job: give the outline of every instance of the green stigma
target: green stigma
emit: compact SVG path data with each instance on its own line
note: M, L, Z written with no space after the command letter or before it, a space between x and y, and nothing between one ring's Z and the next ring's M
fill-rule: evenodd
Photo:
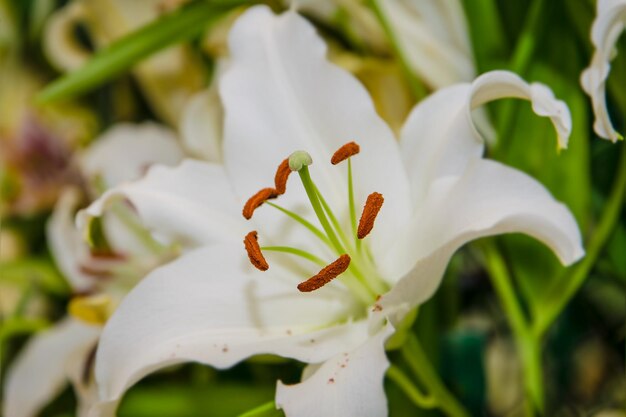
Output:
M309 153L305 151L300 150L292 153L289 157L289 167L291 171L299 171L303 168L312 164L312 158Z

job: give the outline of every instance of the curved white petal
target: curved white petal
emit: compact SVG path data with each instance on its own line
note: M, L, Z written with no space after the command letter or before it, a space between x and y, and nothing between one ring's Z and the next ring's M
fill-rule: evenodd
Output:
M624 30L626 23L626 0L598 1L597 15L592 27L591 40L596 49L589 67L581 74L581 83L586 93L591 97L595 116L594 130L599 136L614 142L621 138L620 134L613 128L606 105L606 97L605 84L610 72L610 62L614 57L616 42Z
M3 417L34 417L50 401L60 392L68 381L80 375L90 352L94 348L100 333L100 328L87 325L71 319L65 319L54 327L35 336L30 340L8 371L4 388Z
M67 188L62 193L47 224L46 234L50 250L57 266L71 286L74 291L85 291L93 286L93 278L81 271L81 266L89 257L89 249L74 222L75 211L80 203L80 192L74 188Z
M396 0L378 2L383 12L387 17L410 66L429 84L436 89L444 87L458 82L469 81L474 78L475 72L468 32L461 3L455 0L446 1L432 0Z
M347 199L346 165L332 167L330 160L333 153L343 144L354 140L361 145L361 153L353 159L356 201L360 207L369 193L377 191L385 196L385 206L376 222L389 223L390 227L376 227L373 233L380 233L380 239L384 241L392 239L392 230L401 225L408 212L407 184L396 142L390 129L376 113L372 101L363 86L348 73L325 60L326 46L316 33L312 25L294 12L288 12L276 17L267 7L259 6L250 9L238 19L231 31L229 41L231 60L220 82L220 92L226 115L224 133L224 161L237 193L244 200L261 188L272 186L275 171L280 162L295 150L304 149L312 155L311 175L335 210L346 213ZM300 184L293 184L281 200L290 208L297 208L299 204L308 205ZM280 218L273 213L272 217L260 217L262 224L273 225Z
M549 117L557 133L558 145L561 150L567 148L568 140L572 127L571 115L565 102L555 98L553 92L546 86L540 83L528 83L512 72L506 71L493 71L480 75L472 84L472 89L470 99L470 110L492 101L503 98L517 98L529 100L533 110L538 116Z
M172 168L158 165L152 167L144 178L135 182L127 183L108 191L86 209L80 212L78 216L79 227L85 227L89 218L100 216L114 202L124 198L131 203L147 228L153 230L165 239L191 245L208 244L223 241L233 241L240 242L248 231L241 215L241 206L234 198L230 184L222 166L191 160L184 160L179 166Z
M397 268L402 264L413 267L384 298L384 305L416 304L430 297L439 285L446 265L453 253L466 242L481 237L506 233L525 233L543 242L557 255L563 264L571 264L584 255L579 229L571 213L566 206L556 201L540 183L522 172L493 161L477 159L469 164L465 173L458 177L441 178L431 186L424 204L417 213L411 230L413 239L394 248L389 252L399 255L393 267Z
M277 386L276 399L277 407L284 410L287 417L315 417L319 416L336 417L383 417L387 415L387 401L383 386L383 379L389 363L385 354L384 342L393 332L392 326L388 324L375 335L353 351L341 352L324 362L299 384L288 386L279 381Z
M141 177L152 164L175 165L183 159L184 155L176 139L174 132L167 128L154 123L145 123L137 125L122 123L114 126L94 141L82 154L79 160L83 172L90 178L98 177L102 179L106 188L110 188L125 182L135 180Z
M183 110L180 127L181 133L182 143L188 152L197 157L209 162L221 163L222 159L222 144L223 136L222 132L223 116L223 111L216 85L212 85L208 90L198 93L191 98Z
M271 353L308 362L321 362L340 352L352 350L368 337L367 320L340 324L359 310L347 292L338 286L329 285L313 293L302 294L296 288L299 278L274 262L266 273L257 272L249 263L242 244L202 247L186 254L177 260L152 272L128 295L108 322L102 335L96 360L96 375L102 402L117 401L128 387L148 373L165 366L186 361L197 361L220 368L226 368L254 354Z
M416 106L408 118L402 131L400 145L403 159L411 184L411 190L414 204L419 205L430 184L438 178L462 173L471 160L481 157L484 148L482 140L475 128L470 113L472 109L495 99L513 97L530 100L534 111L541 116L549 117L553 123L558 134L559 145L565 148L571 128L571 118L568 108L562 101L555 99L551 91L541 84L535 83L529 84L514 74L506 71L493 71L481 75L471 84L460 84L439 90Z

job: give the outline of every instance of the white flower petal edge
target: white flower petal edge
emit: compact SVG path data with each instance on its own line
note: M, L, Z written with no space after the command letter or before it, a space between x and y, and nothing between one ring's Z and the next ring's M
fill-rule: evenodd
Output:
M222 163L222 144L223 136L222 132L223 114L223 110L215 81L210 88L191 97L182 113L180 128L181 134L182 144L190 154L203 160L210 162ZM220 75L216 74L216 78Z
M412 270L402 277L380 302L382 306L389 307L401 305L413 306L427 300L438 287L450 258L457 249L467 242L482 237L507 233L525 233L541 241L553 250L564 264L568 265L581 258L584 254L581 244L580 232L574 219L567 207L557 202L541 184L526 174L494 161L476 159L470 163L460 177L441 178L431 185L426 201L415 216L415 222L410 228L413 239L409 239L394 250L405 253L405 259L411 259L406 265L412 265Z
M533 110L537 115L550 118L557 134L559 149L567 148L568 139L572 128L571 116L567 105L562 101L555 98L553 92L546 86L540 83L528 83L515 74L507 71L491 71L480 76L473 82L470 99L470 109L476 108L484 104L497 99L510 97L530 100Z
M610 120L606 103L606 95L605 84L610 72L610 62L613 57L616 42L622 33L626 24L626 0L599 0L597 6L597 15L592 27L591 40L596 49L593 55L590 65L581 75L581 83L585 92L592 98L593 110L595 115L594 130L601 137L615 142L622 137L614 128Z
M30 340L11 367L8 372L4 388L3 415L7 417L33 417L52 399L62 390L68 380L72 380L77 385L82 385L82 373L89 351L94 350L101 328L87 325L71 319L65 319L52 328L37 335ZM81 388L77 388L79 401L83 392Z
M307 362L322 362L334 356L337 352L350 351L362 344L368 337L368 326L365 320L354 323L340 323L338 319L352 315L356 305L352 305L341 289L329 287L308 295L295 291L293 277L278 264L274 264L268 274L259 278L242 254L241 244L224 244L200 248L151 273L126 298L106 325L102 335L96 361L96 377L100 387L100 397L103 402L116 402L127 388L148 373L165 366L187 361L197 361L219 368L226 368L254 354L270 353Z
M145 123L136 125L127 123L115 125L95 140L82 154L79 160L82 171L89 178L100 177L107 189L125 182L137 179L144 175L149 166L155 163L166 165L175 165L183 159L184 155L178 143L174 132L167 128L154 123Z
M159 165L153 166L142 180L127 183L106 192L86 209L80 212L77 219L79 228L84 228L91 218L101 216L109 205L124 198L134 207L146 227L151 230L158 230L161 238L190 245L210 244L216 241L240 241L245 232L243 221L240 217L241 207L235 198L229 181L221 165L203 163L193 160L185 160L179 166L172 168Z
M316 368L308 378L303 373L303 381L299 384L288 386L279 381L277 385L276 400L277 408L283 409L288 416L310 417L325 416L344 416L379 417L387 414L387 402L383 384L384 375L389 365L384 346L386 340L393 332L392 326L388 324L355 350L338 353ZM307 369L314 368L310 365Z
M62 193L47 224L46 233L49 247L57 266L74 291L83 291L91 288L93 281L91 277L81 271L80 267L89 257L89 250L83 239L81 232L76 227L74 221L74 213L80 202L80 194L78 190L73 188L67 188Z
M474 127L471 114L472 110L492 100L510 97L530 100L534 111L541 116L549 117L557 130L559 148L566 148L571 128L571 116L565 103L556 99L548 88L538 83L528 84L516 75L506 71L493 71L481 75L471 84L459 84L439 90L416 106L407 119L401 133L400 147L403 160L411 185L413 205L417 206L432 182L441 177L461 174L471 160L482 157L484 150L483 140Z

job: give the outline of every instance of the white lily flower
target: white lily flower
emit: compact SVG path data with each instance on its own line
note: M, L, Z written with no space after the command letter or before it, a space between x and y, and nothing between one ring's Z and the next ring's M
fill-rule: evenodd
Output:
M590 66L582 73L581 83L586 93L591 97L595 116L594 129L599 136L614 142L623 138L614 128L611 122L606 104L606 97L605 84L610 72L610 62L615 56L615 44L624 30L626 23L626 0L598 0L597 7L597 15L592 27L591 38L595 49Z
M537 238L553 250L565 265L583 256L579 230L568 208L556 201L542 185L524 173L482 158L484 147L470 116L471 109L504 96L530 99L536 112L551 119L564 146L572 126L568 108L543 85L527 83L509 72L489 72L473 82L442 89L414 108L398 140L378 115L364 88L350 74L325 60L326 47L310 24L292 11L276 17L267 7L250 8L236 22L228 38L232 59L219 81L225 116L222 164L186 160L177 168L154 167L142 180L111 189L79 216L79 223L87 224L120 198L129 201L147 226L164 238L180 241L187 250L179 259L152 272L128 295L105 326L96 357L96 376L102 402L93 415L111 415L126 389L152 371L181 362L197 361L223 370L255 354L274 354L311 364L299 385L277 387L276 404L290 416L382 416L387 410L382 381L387 365L384 342L407 311L431 296L439 284L450 256L467 241L491 234L521 232ZM293 174L285 193L286 163L300 175L301 185ZM339 155L352 156L335 167L328 162L339 147ZM367 202L357 230L355 207ZM278 197L278 205L268 202L254 210L266 197ZM360 153L354 144L343 145L352 140L360 142ZM240 243L244 235L248 257Z
M56 205L47 227L48 243L56 263L75 293L89 295L76 297L70 303L69 310L72 315L63 319L57 324L32 338L9 369L4 387L3 417L31 417L37 415L46 404L60 393L68 381L72 383L78 399L78 416L86 416L97 396L91 373L95 351L103 322L117 303L142 276L148 270L154 267L158 259L146 257L148 251L120 222L118 213L109 213L104 220L107 236L116 250L123 252L123 258L110 258L93 255L74 222L74 213L82 198L77 189L68 188L62 194ZM173 165L182 159L183 154L171 130L152 124L138 125L120 124L107 131L80 156L79 163L86 178L97 178L109 187L141 177L150 164L157 163ZM136 264L138 256L143 264Z

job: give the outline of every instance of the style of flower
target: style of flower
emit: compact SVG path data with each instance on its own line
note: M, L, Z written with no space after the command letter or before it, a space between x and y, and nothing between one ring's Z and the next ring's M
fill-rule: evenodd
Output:
M452 253L469 240L502 233L521 232L537 238L551 248L565 265L583 256L578 226L567 208L556 201L542 185L524 173L481 157L485 148L471 120L470 110L497 98L516 97L530 100L536 113L550 118L557 130L560 145L565 148L571 125L568 108L543 85L526 83L512 73L498 71L485 74L473 82L444 88L417 105L404 125L399 142L377 114L364 88L352 76L325 60L325 46L308 22L292 11L276 17L267 7L251 7L233 26L229 40L231 59L218 81L225 114L221 164L187 160L175 168L154 166L143 179L110 190L78 216L85 228L119 199L130 202L145 225L164 241L178 241L184 253L176 260L153 271L127 296L105 326L96 355L96 375L101 401L92 415L112 415L125 390L153 370L193 360L222 370L256 354L273 354L309 363L299 385L277 385L276 404L290 416L383 416L388 412L382 382L387 365L385 342L407 312L434 294Z
M624 138L614 128L611 122L606 102L606 82L610 72L610 62L614 57L616 43L623 31L626 24L626 0L598 0L597 7L597 15L592 27L591 39L595 49L590 65L582 74L581 81L583 88L592 100L593 110L595 115L594 130L601 137L615 142Z
M66 386L68 380L73 385L78 401L77 416L85 416L97 397L92 372L95 349L104 323L115 307L132 286L167 255L166 251L159 248L149 239L140 240L140 232L129 230L129 224L139 227L132 213L120 204L103 219L103 228L111 244L115 246L115 252L90 249L74 222L75 211L80 204L82 196L78 189L67 187L60 196L47 227L48 242L56 263L75 294L68 307L69 315L50 328L34 336L26 345L9 370L4 385L3 417L33 417ZM182 159L183 153L170 130L151 123L137 126L120 124L106 132L76 159L85 179L92 180L100 187L108 188L140 177L150 164L156 163L173 165Z

